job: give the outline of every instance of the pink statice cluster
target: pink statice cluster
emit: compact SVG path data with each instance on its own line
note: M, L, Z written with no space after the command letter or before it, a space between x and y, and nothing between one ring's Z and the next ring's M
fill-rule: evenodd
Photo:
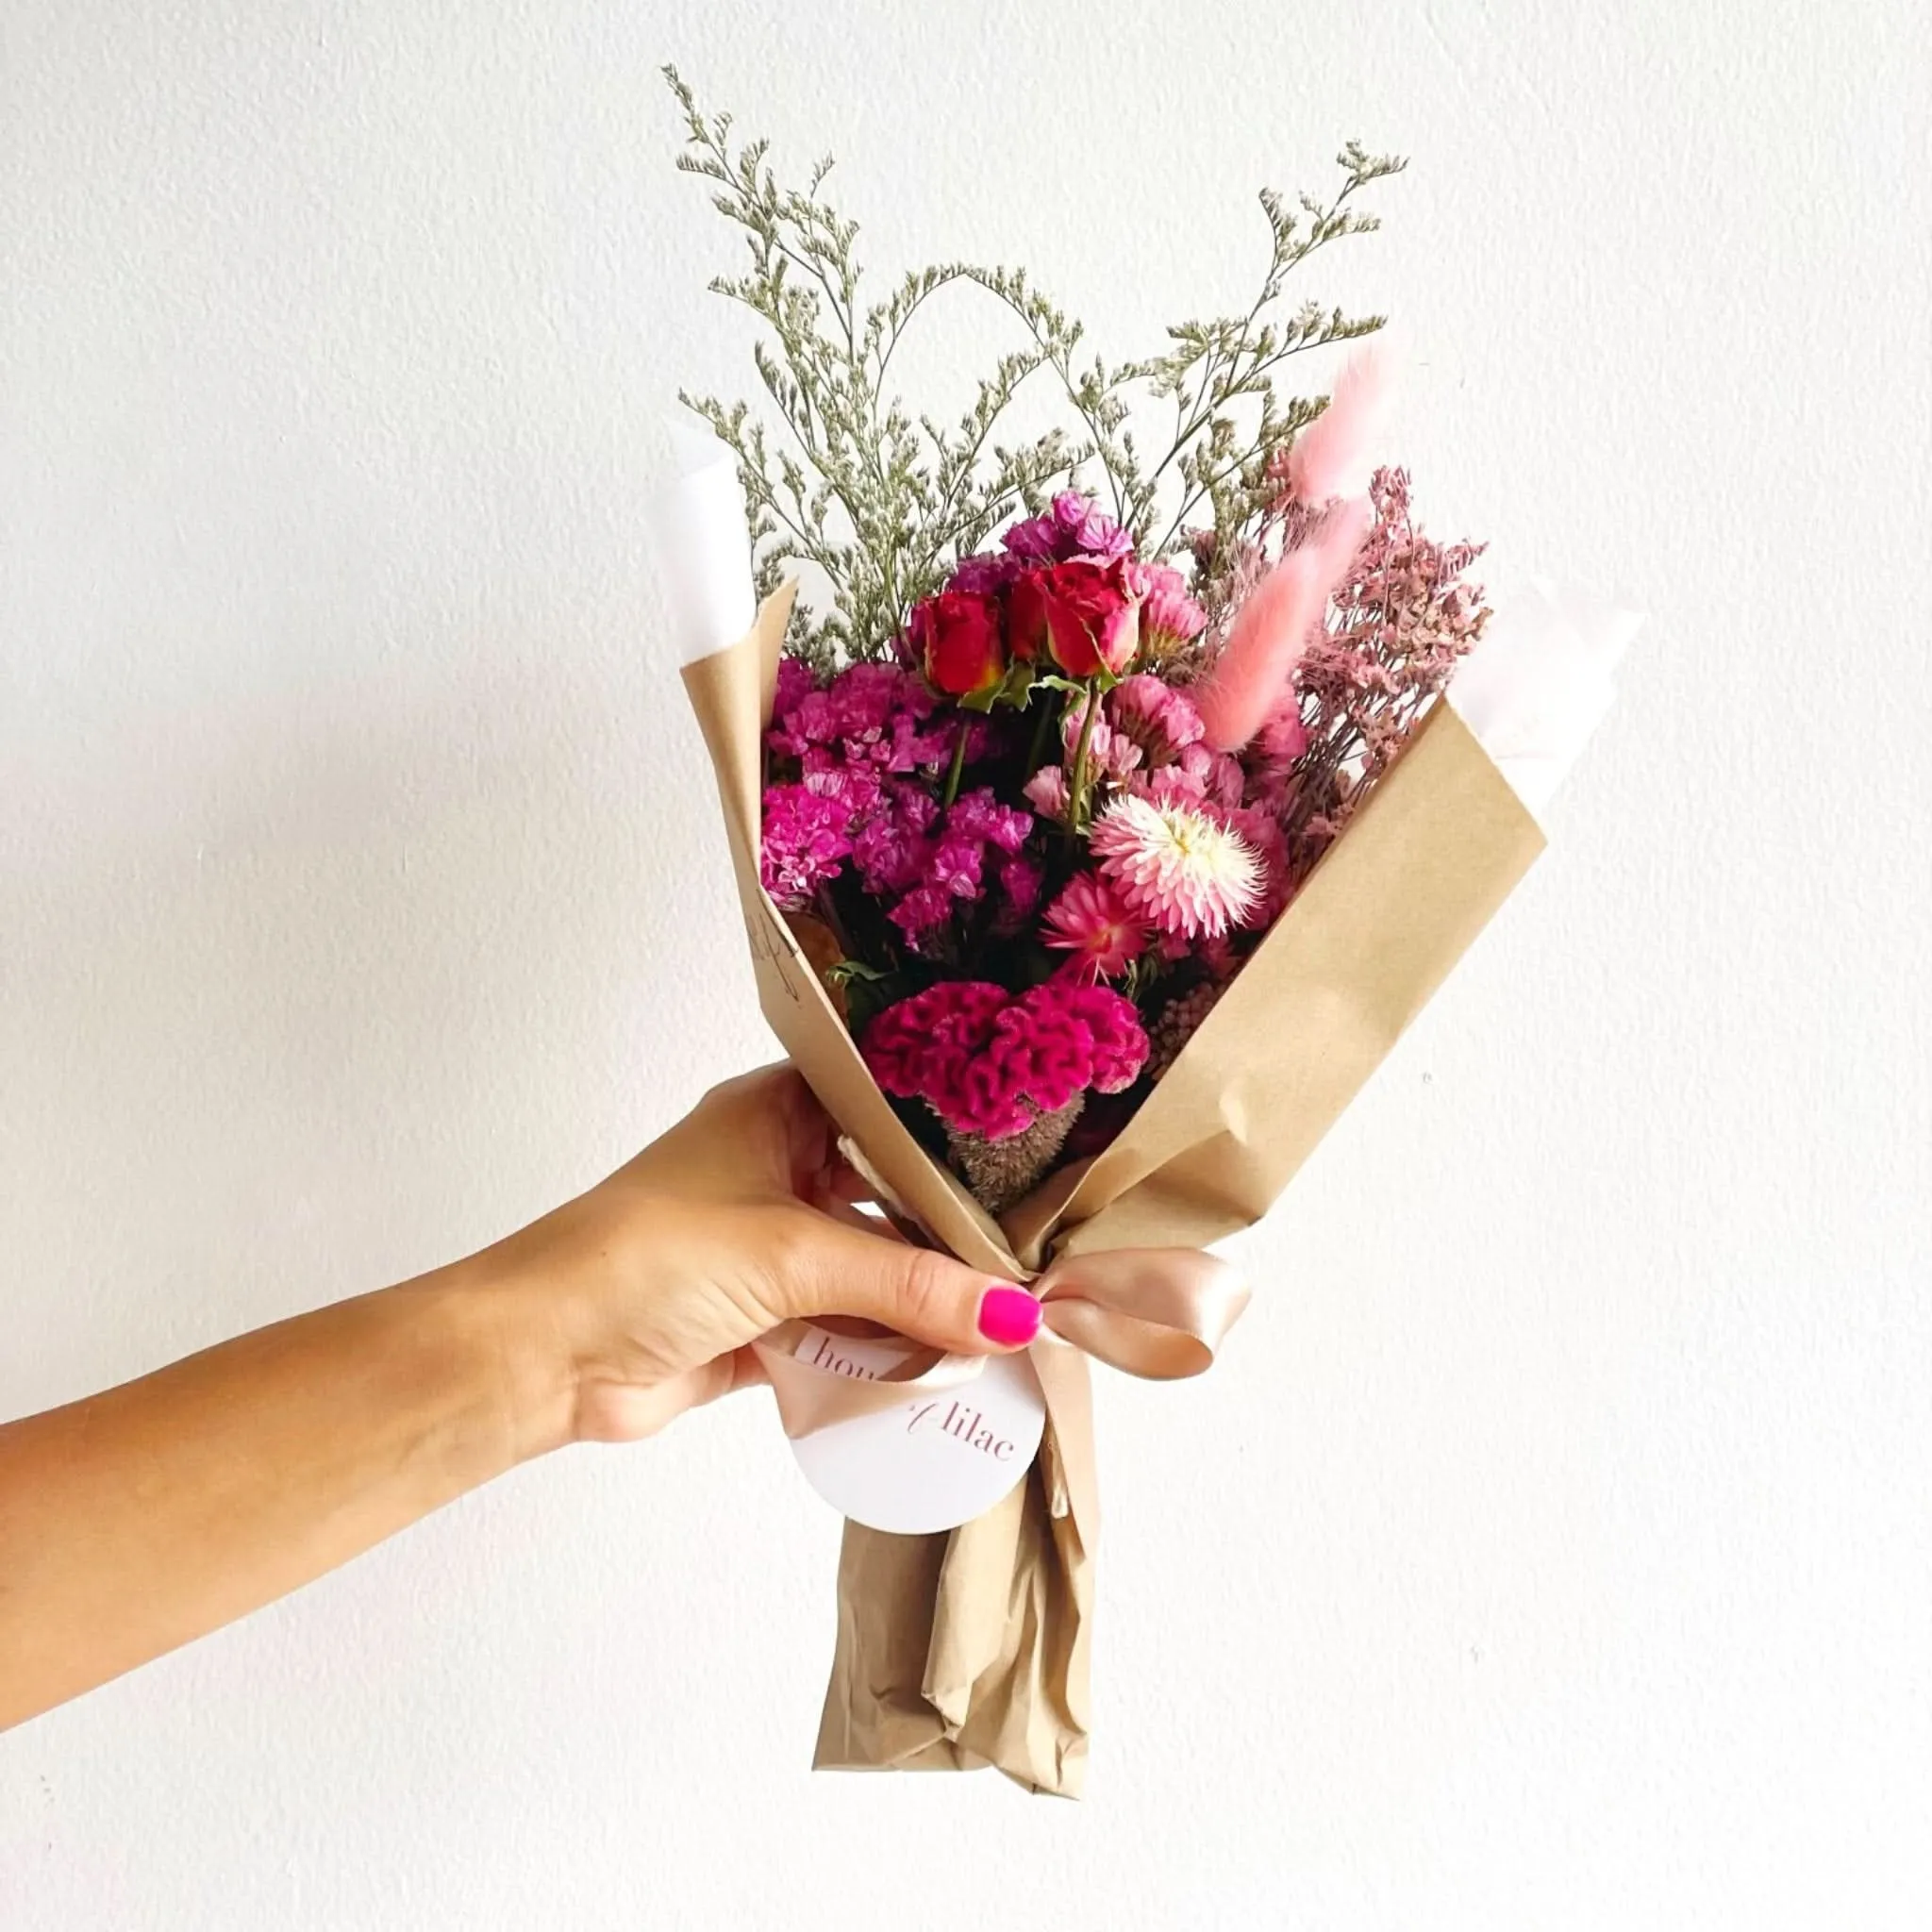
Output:
M802 911L848 869L914 951L928 950L958 910L994 896L994 919L1008 930L1034 911L1041 890L1039 866L1023 853L1034 823L1029 810L1002 805L990 788L976 788L944 805L934 782L958 751L962 763L983 750L990 729L985 720L941 710L941 700L918 676L902 669L871 663L854 664L821 688L803 662L782 659L767 746L799 774L765 788L760 858L761 881L778 906Z
M1462 579L1476 547L1431 542L1413 521L1405 473L1376 470L1365 494L1356 475L1372 384L1340 385L1321 439L1277 469L1281 496L1252 524L1198 547L1198 583L1167 561L1138 557L1131 533L1079 492L1065 491L909 611L893 663L858 663L822 682L798 661L782 663L771 731L760 874L780 907L822 920L846 956L845 994L864 1057L882 1089L936 1133L978 1195L998 1211L1052 1167L1087 1093L1120 1093L1164 1072L1290 902L1321 848L1403 742L1483 625L1481 593Z
M924 1102L951 1132L996 1141L1021 1135L1041 1116L1057 1114L1089 1091L1114 1093L1131 1085L1148 1057L1147 1036L1133 1003L1105 989L1050 980L1016 995L989 981L941 981L883 1011L867 1029L861 1045L866 1063L885 1093Z

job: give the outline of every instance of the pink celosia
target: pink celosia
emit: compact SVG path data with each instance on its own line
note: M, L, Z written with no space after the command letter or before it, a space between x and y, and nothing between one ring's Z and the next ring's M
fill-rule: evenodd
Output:
M1146 949L1147 932L1113 884L1094 874L1077 874L1048 907L1041 919L1041 938L1046 947L1071 955L1063 971L1087 983L1118 977Z
M1218 934L1249 922L1258 903L1262 880L1259 858L1245 840L1200 809L1177 804L1161 804L1128 793L1116 798L1104 808L1093 826L1089 844L1105 875L1118 889L1132 913L1158 931L1186 938Z
M1012 997L1004 988L985 982L944 981L882 1010L866 1029L862 1050L870 1071L884 1091L901 1098L923 1097L931 1092L948 1093L953 1090L967 1059L985 1042L994 1018Z
M1089 1090L1116 1092L1131 1083L1146 1061L1147 1038L1132 1003L1104 989L1050 982L1015 997L988 983L946 981L885 1009L866 1029L861 1053L884 1092L924 1101L951 1131L998 1141L1024 1132L1041 1115L1054 1113Z

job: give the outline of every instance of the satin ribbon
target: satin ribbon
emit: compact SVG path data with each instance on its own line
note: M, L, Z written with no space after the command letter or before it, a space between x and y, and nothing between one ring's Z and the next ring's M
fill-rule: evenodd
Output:
M1217 1257L1189 1247L1091 1251L1051 1265L1032 1285L1043 1306L1042 1331L1034 1347L1072 1345L1117 1369L1148 1380L1190 1378L1211 1367L1217 1347L1248 1304L1249 1289L1237 1270ZM894 1407L919 1396L962 1386L980 1374L986 1357L945 1354L909 1342L904 1359L870 1377L858 1377L816 1365L796 1353L814 1324L791 1320L751 1344L770 1378L787 1437L798 1439L833 1424Z

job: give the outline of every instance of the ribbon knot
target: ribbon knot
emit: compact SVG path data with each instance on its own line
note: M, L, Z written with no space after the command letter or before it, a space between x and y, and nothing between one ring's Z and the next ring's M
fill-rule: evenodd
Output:
M1043 1306L1042 1332L1033 1347L1074 1346L1114 1368L1145 1379L1173 1381L1199 1374L1212 1365L1218 1346L1248 1304L1249 1288L1232 1264L1199 1250L1178 1247L1094 1251L1052 1263L1033 1286ZM903 1361L862 1379L818 1365L796 1353L811 1324L791 1320L752 1344L772 1383L787 1437L793 1438L969 1382L981 1372L986 1357L945 1354L908 1342Z

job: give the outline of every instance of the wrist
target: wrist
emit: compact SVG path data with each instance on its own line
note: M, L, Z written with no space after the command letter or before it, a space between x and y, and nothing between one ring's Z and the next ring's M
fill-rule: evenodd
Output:
M446 1303L450 1319L461 1332L482 1384L497 1412L510 1466L526 1461L575 1441L578 1376L577 1356L557 1298L488 1252L428 1277Z

